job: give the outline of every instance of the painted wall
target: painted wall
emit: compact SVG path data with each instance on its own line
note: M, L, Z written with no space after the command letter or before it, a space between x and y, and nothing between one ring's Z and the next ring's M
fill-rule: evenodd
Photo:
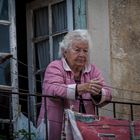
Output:
M88 25L87 25L90 32L91 32L93 44L93 48L91 54L91 59L93 63L97 63L95 64L102 69L104 75L106 80L109 82L110 76L110 51L109 34L109 29L108 4L107 0L88 0L87 2L87 6L88 12L87 10L88 16Z
M92 36L92 40L93 46L90 56L91 54L91 59L92 63L95 63L101 70L105 78L106 82L106 84L110 86L111 85L110 80L111 79L110 74L110 43L109 38L110 40L109 31L109 21L108 4L108 0L88 0L87 3L87 22L88 20L87 26ZM108 105L101 109L100 113L103 115L112 115L112 109L110 105Z
M88 0L87 2L88 24L88 28L92 35L93 45L93 49L91 53L92 61L97 64L102 71L107 81L108 85L112 86L113 100L119 101L136 102L140 102L140 7L140 0ZM130 107L120 105L122 106L117 106L117 111L123 113L123 114L117 114L118 117L126 116L124 114L130 114ZM140 110L138 107L133 107L135 108L134 113L136 115L136 119L140 114L137 110ZM107 106L106 109L111 111L111 107Z

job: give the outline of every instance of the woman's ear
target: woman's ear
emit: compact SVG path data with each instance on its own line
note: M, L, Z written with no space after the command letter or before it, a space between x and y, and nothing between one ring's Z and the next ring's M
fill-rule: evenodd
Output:
M65 50L63 54L64 54L64 58L68 57L67 56L67 51Z

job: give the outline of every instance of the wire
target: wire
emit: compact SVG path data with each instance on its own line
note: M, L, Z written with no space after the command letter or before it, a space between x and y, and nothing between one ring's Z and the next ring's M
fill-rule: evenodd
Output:
M114 89L124 91L126 91L129 92L127 91L131 92L140 93L140 92L131 90L123 89L110 86L106 85L103 86L111 89ZM123 97L125 98L117 97L112 95L113 98L116 99L121 99L125 100L132 101L140 102L139 100L129 99L131 98L127 98ZM52 85L60 86L66 88L67 86L66 85L62 85L58 83L53 83ZM16 88L19 90L26 91L24 92L29 92L29 90L27 90ZM18 73L13 73L12 71L12 74L14 74L18 76L22 76L17 74ZM27 77L23 76L21 77L23 77L27 79L29 78L26 76ZM36 81L41 83L41 81L37 80ZM0 68L4 69L4 68L0 66ZM53 74L55 73L51 73L51 72L48 74ZM76 89L72 88L70 89L74 90ZM37 93L40 94L42 93ZM57 75L56 73L55 75ZM20 61L20 63L21 63L21 62ZM22 64L23 64L23 63L22 62ZM26 65L25 64L25 66L26 66ZM68 79L69 79L69 78L68 77ZM124 93L123 92L123 94L124 94Z
M119 90L123 91L130 92L140 93L139 91L135 91L127 89L123 89L119 88L106 85L104 86L111 89ZM13 74L23 78L29 79L27 76L21 75L16 74L18 73L10 72ZM114 99L124 99L122 100L126 99L132 101L137 101L138 103L138 100L129 99L125 98L122 98L114 96ZM18 60L18 62L27 67L34 68L31 66L29 66ZM59 86L66 87L66 85L62 85L55 83L52 84ZM29 90L28 90L17 88L17 89L22 91L29 92ZM27 100L22 98L19 98L19 100L22 100L27 102ZM40 80L37 80L37 82L42 83ZM0 68L4 69L4 68L0 66ZM12 58L13 59L17 60L18 59ZM42 93L38 93L36 94L40 94ZM52 72L51 74L53 74Z
M3 92L3 94L0 94L0 96L3 96L6 97L6 94L9 94L7 96L9 98L9 95L14 95L14 94L17 94L17 95L24 95L27 98L28 96L31 96L32 97L32 96L38 97L38 95L35 95L33 94L31 95L31 94L28 94L27 93L26 94L25 93L23 94L23 93L12 93L12 92L10 93L10 92ZM128 114L123 112L118 112L116 111L116 114L128 115L127 116L130 116L131 114ZM40 95L40 97L44 97L44 98L54 98L53 96ZM99 110L111 111L110 112L113 112L113 110L110 109L101 108ZM21 97L19 98L20 101L24 101L28 103L26 99L22 98ZM136 115L136 114L133 114L133 116L137 117L137 118L140 118L140 116ZM140 104L135 104L135 105L140 105ZM91 101L91 100L87 100L87 101ZM117 102L116 104L118 104ZM129 107L130 105L128 105ZM15 98L15 97L12 97ZM57 98L60 99L60 98ZM85 100L83 99L83 100ZM36 104L35 105L36 106ZM1 93L1 92L0 92ZM3 94L4 94L4 95ZM112 104L112 103L111 103ZM125 104L125 103L124 104ZM4 106L4 105L3 105ZM6 106L5 106L6 107ZM16 110L15 110L16 111Z

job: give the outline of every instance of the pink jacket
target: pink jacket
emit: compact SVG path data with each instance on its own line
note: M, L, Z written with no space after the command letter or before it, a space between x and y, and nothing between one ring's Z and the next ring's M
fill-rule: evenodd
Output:
M74 75L73 73L66 62L64 58L61 59L63 60L56 60L50 63L47 68L45 74L43 85L43 94L45 95L49 95L57 97L62 97L63 100L59 99L47 98L47 104L46 108L47 108L48 121L49 127L48 125L49 131L49 140L54 140L60 139L61 129L62 129L63 113L64 108L71 108L76 111L78 111L79 107L79 101L75 99L75 90L76 84L74 80ZM81 76L81 83L89 82L90 80L95 78L99 78L103 79L103 78L99 69L94 65L87 65ZM98 104L102 105L106 101L110 101L111 99L111 93L109 89L105 87L102 90L102 96L101 100ZM86 109L86 113L94 114L94 106L92 102L88 101L84 101L85 109ZM44 118L44 100L43 98L39 116L38 123ZM89 93L87 93L81 96L85 99L91 99L91 97Z

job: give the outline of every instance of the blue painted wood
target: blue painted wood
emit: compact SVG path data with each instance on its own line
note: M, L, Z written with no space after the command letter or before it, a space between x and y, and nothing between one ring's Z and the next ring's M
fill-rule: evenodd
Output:
M77 29L86 29L87 27L87 21L86 6L86 0L75 0L74 3L74 28Z

